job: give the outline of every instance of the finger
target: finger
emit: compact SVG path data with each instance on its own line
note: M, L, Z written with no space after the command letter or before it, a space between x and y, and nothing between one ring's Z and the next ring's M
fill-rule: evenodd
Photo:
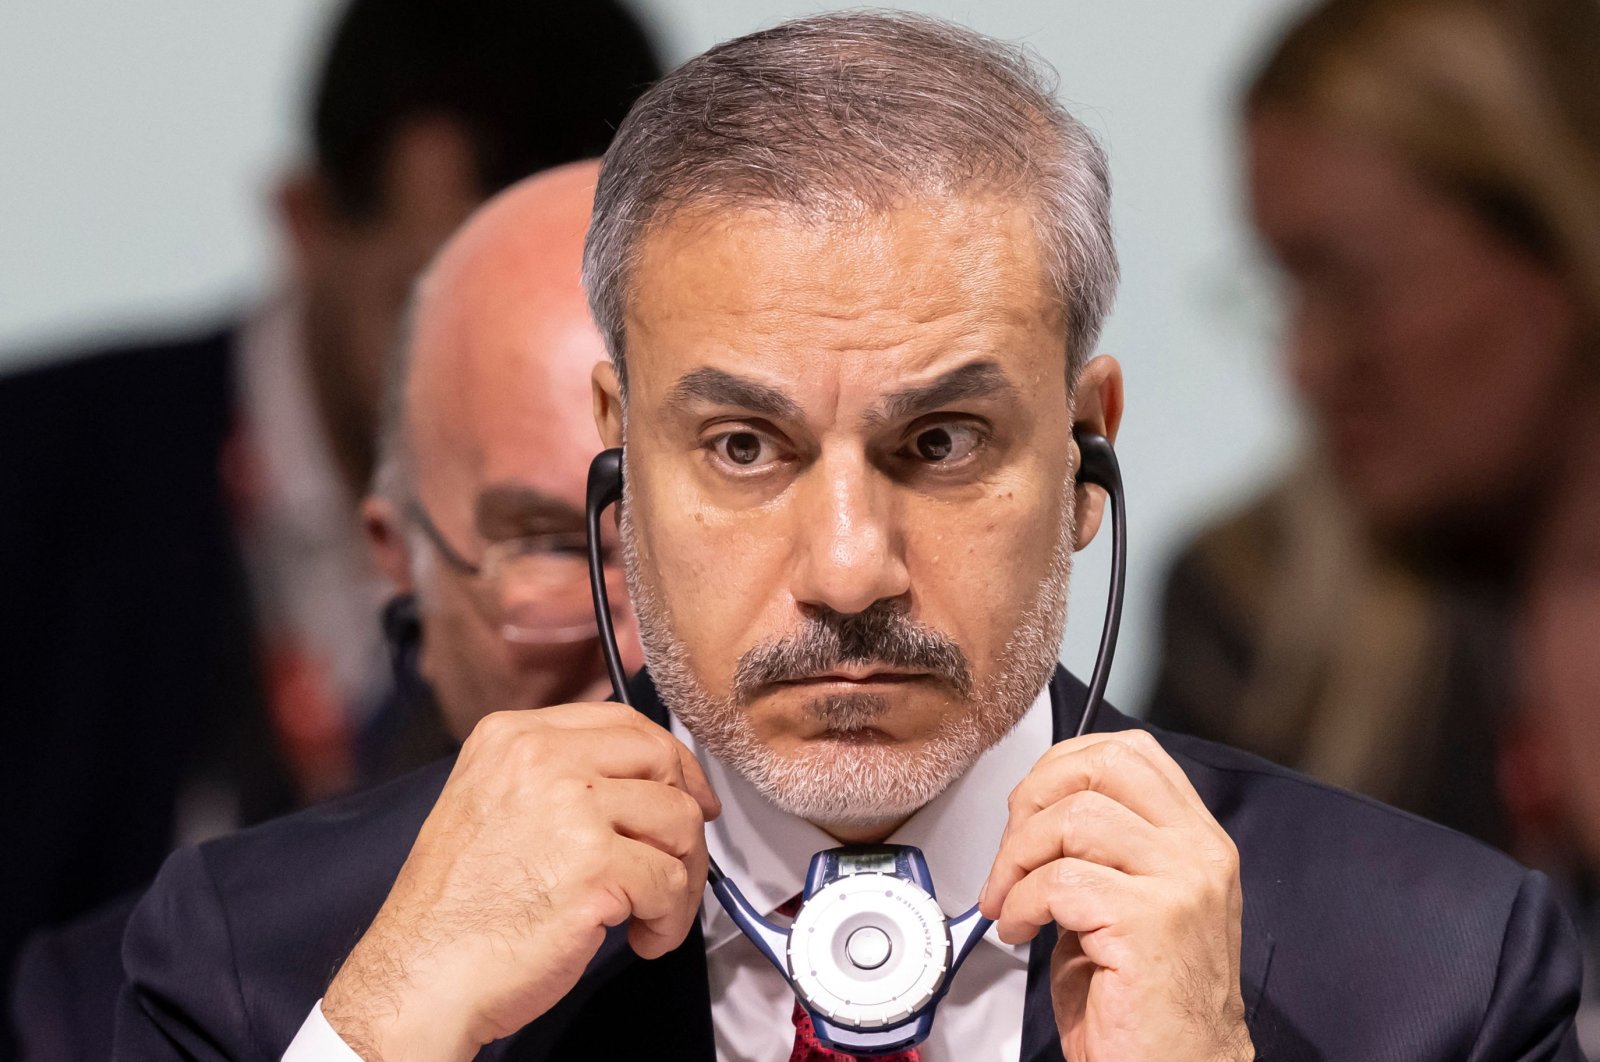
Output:
M1028 874L1009 891L994 923L1001 940L1009 944L1017 944L1033 939L1040 927L1053 921L1063 929L1078 933L1091 933L1116 923L1125 908L1136 880L1120 871L1076 858L1063 858L1036 869Z
M1153 735L1147 731L1134 729L1106 737L1118 736L1142 755L1147 762L1170 782L1172 792L1180 796L1192 814L1187 825L1199 827L1203 834L1209 835L1209 841L1200 841L1218 852L1237 852L1233 840L1205 803L1187 774Z
M625 893L631 914L628 935L630 946L643 958L656 958L682 944L698 912L705 884L705 865L702 858L693 868L685 861L672 857L645 843L618 836L616 854L612 863L615 884Z
M540 724L573 728L593 728L627 724L634 719L647 719L636 709L628 705L612 701L600 701L596 700L555 705L522 713L537 720Z
M1130 745L1142 753L1149 761L1172 785L1175 791L1181 795L1191 807L1202 812L1209 818L1210 814L1188 776L1154 735L1143 729L1132 729L1118 732L1088 735L1083 739L1087 744L1092 739L1099 739L1092 743L1103 741L1119 741ZM1070 743L1062 742L1047 751L1046 756L1062 746Z
M512 732L537 732L543 730L591 730L642 725L662 729L636 709L624 704L602 701L581 701L549 706L537 709L515 709L496 712L484 717L474 728L473 737L499 730Z
M556 746L557 754L580 775L613 779L637 779L665 784L688 792L680 760L670 746L649 733L625 727L602 729L576 729L555 734L540 735L546 744Z
M687 748L666 730L625 705L610 703L588 703L555 706L547 709L493 713L478 722L458 759L457 772L481 760L488 760L492 771L507 759L527 769L526 777L548 776L552 766L563 773L661 781L685 790L699 802L708 821L720 814L721 806L703 771Z
M1164 827L1192 824L1196 815L1190 803L1159 768L1132 742L1096 736L1102 740L1075 739L1059 744L1043 757L1013 791L1009 800L1010 816L1008 830L1020 828L1027 819L1073 793L1088 790L1097 791L1122 804L1153 825Z
M594 797L601 813L619 834L650 845L671 856L682 859L705 849L705 818L698 802L685 791L656 782L631 779L605 779L595 784Z
M535 747L534 756L558 762L566 773L587 778L634 779L668 785L695 796L677 750L680 744L658 726L651 730L629 726L565 728L531 734L528 739ZM705 804L703 797L696 796L697 803ZM703 772L695 776L703 783Z
M718 817L721 812L720 800L711 785L701 765L690 750L668 730L640 716L638 726L641 732L660 745L673 760L676 772L676 784L696 800L702 811L703 821L708 822Z
M700 803L706 822L720 816L721 804L702 767L687 747L666 729L631 707L611 702L568 705L540 710L540 715L552 713L552 725L565 729L606 730L616 727L624 728L644 735L656 742L673 758L678 774L670 783L680 786Z
M1001 909L1007 893L1029 872L1062 857L1075 857L1135 875L1158 873L1170 863L1173 839L1111 797L1090 789L1071 794L1027 819L1019 827L1006 832L980 897L980 907L990 918Z

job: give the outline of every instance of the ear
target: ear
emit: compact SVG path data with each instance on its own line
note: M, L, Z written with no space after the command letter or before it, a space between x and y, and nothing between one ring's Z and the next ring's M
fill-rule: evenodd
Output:
M276 213L292 259L296 275L302 277L315 274L326 254L335 226L335 216L329 191L324 180L311 168L293 170L279 181L275 196Z
M624 445L624 429L620 382L611 361L600 361L594 367L591 374L592 386L593 410L596 428L605 448L620 447Z
M404 519L394 503L387 498L370 494L361 503L361 518L363 531L373 563L388 578L396 594L413 594L415 590Z
M1074 389L1073 404L1073 424L1103 436L1114 443L1119 429L1123 411L1123 377L1120 365L1113 357L1102 355L1091 360L1080 373ZM1101 525L1107 500L1104 490L1096 486L1077 485L1074 497L1076 523L1075 550L1082 550L1094 539ZM1075 440L1072 445L1072 466L1075 471L1082 461Z

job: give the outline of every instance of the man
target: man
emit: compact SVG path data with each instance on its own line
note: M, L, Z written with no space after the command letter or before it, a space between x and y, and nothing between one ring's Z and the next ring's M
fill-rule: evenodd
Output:
M1553 1058L1570 1051L1576 953L1542 879L1456 835L1201 741L1153 736L1108 709L1088 736L1073 740L1084 688L1055 667L1071 554L1097 532L1103 498L1074 487L1073 423L1113 435L1121 416L1121 370L1091 352L1115 282L1104 158L1015 52L945 23L909 16L854 14L800 20L714 48L663 80L630 112L604 162L585 256L588 294L613 358L595 370L594 414L607 445L627 444L621 542L648 666L633 690L642 711L592 702L486 717L455 760L357 800L174 856L129 928L119 1056L273 1057L378 1058L517 1058L826 1058L775 970L701 903L710 854L770 913L788 908L816 845L923 840L941 898L997 918L983 977L964 969L927 1042L907 1059ZM460 239L494 226L493 206Z
M588 313L580 278L581 255L598 167L581 161L526 180L501 196L483 213L495 226L476 225L454 242L420 287L428 313L419 313L389 366L376 489L362 506L368 544L396 593L414 596L419 629L417 669L435 695L450 735L460 743L485 714L599 698L609 693L583 555L585 493L589 462L601 443L591 413L588 375L605 346ZM624 652L638 665L631 617L619 607L616 619ZM625 601L619 563L614 565L613 606Z
M596 694L607 687L583 562L572 564L572 542L584 540L582 509L589 460L599 443L588 402L590 370L605 348L590 319L580 281L580 260L596 171L594 163L578 163L541 177L504 202L515 230L453 285L447 313L428 322L448 330L448 338L420 342L414 360L401 345L389 368L377 490L363 505L369 545L393 592L415 600L416 677L426 679L450 739L459 743L490 710L532 709ZM19 966L14 1015L23 1058L104 1060L110 1053L121 939L130 907L117 904L34 939ZM480 544L485 570L473 575L459 571L453 542ZM637 667L637 641L627 612L617 615L624 654ZM510 595L522 622L501 623L495 602ZM478 461L494 473L478 486Z
M62 921L149 880L172 845L268 817L383 772L383 748L363 745L360 737L402 707L395 699L376 615L386 592L361 542L357 505L370 477L379 366L415 272L484 196L535 170L600 153L634 97L660 70L634 19L610 1L568 6L505 0L356 0L340 13L310 109L314 164L286 180L277 199L292 268L283 293L212 335L90 354L0 382L0 554L6 566L0 625L7 632L0 695L13 717L1 771L13 787L0 844L10 856L0 907L0 981L8 980L17 946L30 927Z

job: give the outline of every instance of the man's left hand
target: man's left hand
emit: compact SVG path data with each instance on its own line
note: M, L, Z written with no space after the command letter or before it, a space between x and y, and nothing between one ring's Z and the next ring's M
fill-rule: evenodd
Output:
M979 903L1006 943L1022 943L1053 919L1061 932L1052 959L1052 997L1063 1052L1068 1060L1116 1059L1120 1062L1253 1059L1240 988L1241 895L1238 854L1233 842L1208 811L1183 772L1148 732L1132 730L1071 739L1052 746L1011 794L1009 821Z

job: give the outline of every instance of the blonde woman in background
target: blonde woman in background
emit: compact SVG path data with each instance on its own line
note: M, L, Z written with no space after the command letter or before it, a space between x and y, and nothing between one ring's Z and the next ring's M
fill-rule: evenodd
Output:
M1307 13L1272 50L1249 84L1244 107L1253 221L1289 282L1286 362L1313 429L1314 452L1257 502L1203 532L1176 562L1167 591L1161 677L1149 717L1157 724L1237 745L1475 834L1549 870L1569 889L1572 911L1600 946L1593 882L1600 852L1600 802L1600 592L1576 593L1573 539L1600 535L1600 523L1577 516L1600 491L1600 3L1593 0L1332 0ZM1600 1057L1600 1022L1592 1002L1579 1025L1591 1056Z

